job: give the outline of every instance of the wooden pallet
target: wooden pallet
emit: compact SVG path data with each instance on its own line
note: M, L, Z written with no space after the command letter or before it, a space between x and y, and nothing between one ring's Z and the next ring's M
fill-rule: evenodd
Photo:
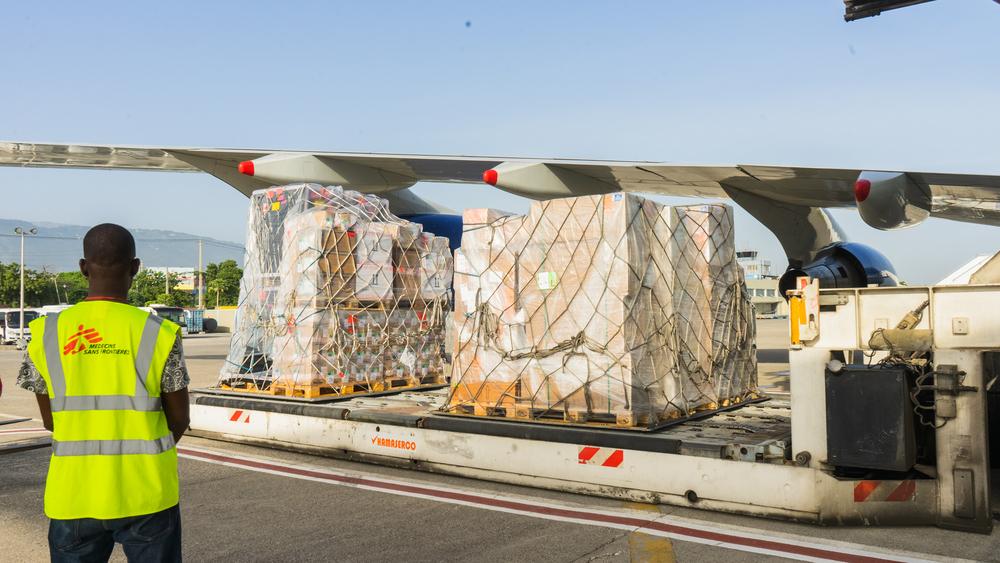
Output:
M613 425L623 427L642 426L631 413L612 414L608 413L589 413L585 411L566 411L559 409L549 409L535 408L525 404L486 404L477 402L450 406L449 410L453 413L480 417L503 418L529 422L533 421L551 423L559 422L584 426L593 425Z
M691 410L687 413L674 412L662 417L652 418L648 415L642 415L625 411L617 413L595 413L582 410L550 408L544 409L533 407L527 402L516 401L512 404L489 404L474 402L467 402L447 406L443 414L485 419L514 421L538 424L550 424L597 428L616 428L639 431L653 431L677 424L710 416L748 404L759 402L768 399L754 393L743 398L727 399L720 404L710 403Z
M274 395L310 399L337 396L353 395L360 396L373 393L380 393L388 391L401 391L412 388L447 384L446 377L442 375L430 375L425 377L386 378L368 382L350 382L339 384L320 383L310 384L294 384L290 385L279 382L272 383L269 392Z
M367 393L373 391L372 386L365 382L354 382L339 384L316 383L312 384L288 384L276 382L270 386L270 393L274 395L312 399L327 396L337 396Z
M625 411L617 413L595 413L584 410L542 409L525 404L501 405L490 405L479 403L468 403L449 406L447 413L481 418L502 419L523 422L551 424L563 424L584 427L598 427L640 430L652 430L685 418L678 413L667 419L653 419L649 416Z
M548 409L534 408L527 404L515 404L512 414L507 417L524 420L544 420L561 421L565 423L580 425L590 425L613 426L626 428L651 426L649 415L638 415L632 412L626 411L614 413L601 413L590 412L584 409Z
M271 394L267 387L270 385L265 385L262 387L248 381L242 381L234 384L222 384L218 387L223 390L228 391L247 393L267 394Z

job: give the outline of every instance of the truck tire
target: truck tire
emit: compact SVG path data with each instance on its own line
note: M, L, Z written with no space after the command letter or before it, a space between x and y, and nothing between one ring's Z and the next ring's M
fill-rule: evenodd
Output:
M211 318L205 318L203 321L203 328L204 332L208 333L212 333L216 331L218 327L218 320Z

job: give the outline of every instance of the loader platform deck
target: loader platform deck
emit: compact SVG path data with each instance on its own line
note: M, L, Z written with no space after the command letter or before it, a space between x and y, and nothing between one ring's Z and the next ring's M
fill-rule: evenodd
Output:
M320 403L289 400L285 397L251 396L212 389L197 390L193 394L193 404L239 411L282 414L370 423L407 428L415 428L569 444L585 444L594 446L735 460L780 463L790 457L791 431L790 405L787 400L770 399L687 420L662 429L648 432L636 432L617 428L518 421L489 417L458 416L438 412L447 399L447 389L437 389L350 398Z

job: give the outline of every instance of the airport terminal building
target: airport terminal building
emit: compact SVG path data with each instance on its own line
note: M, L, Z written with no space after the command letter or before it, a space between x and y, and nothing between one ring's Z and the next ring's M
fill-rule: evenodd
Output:
M778 290L778 277L771 273L771 262L760 257L757 250L743 250L737 252L737 260L743 269L748 290L758 318L775 318L786 317L788 313L787 303Z

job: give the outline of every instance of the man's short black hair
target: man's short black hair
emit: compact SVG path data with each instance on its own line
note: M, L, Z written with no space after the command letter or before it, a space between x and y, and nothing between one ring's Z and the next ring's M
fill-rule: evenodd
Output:
M83 240L83 250L85 260L96 265L106 267L127 267L136 256L136 247L134 238L128 230L118 224L104 223L93 227L86 234Z

